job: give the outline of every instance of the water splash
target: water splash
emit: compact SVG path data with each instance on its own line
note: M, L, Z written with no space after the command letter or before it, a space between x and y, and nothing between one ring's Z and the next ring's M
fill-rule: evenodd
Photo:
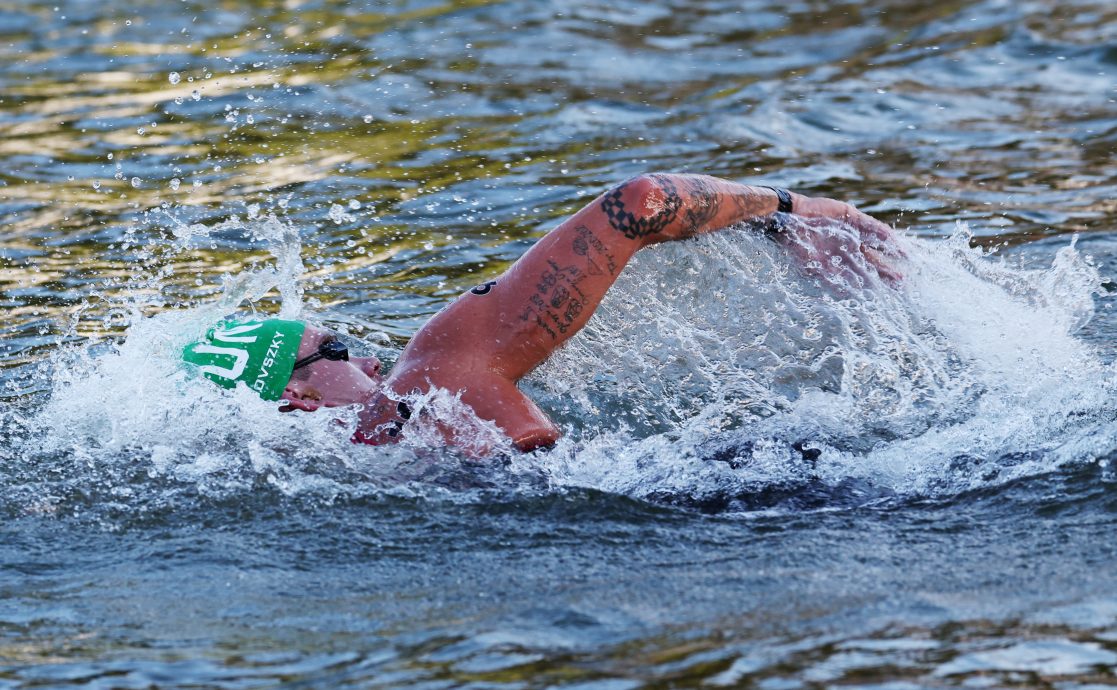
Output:
M242 318L273 315L273 304L280 319L316 318L305 310L303 285L307 278L298 230L289 222L250 207L247 218L234 217L213 225L180 223L172 214L166 233L139 226L128 233L140 266L128 279L127 299L108 308L126 328L125 337L58 348L42 373L49 392L27 415L11 407L0 409L0 430L11 442L0 462L0 508L6 504L16 512L97 511L125 499L133 504L171 504L197 496L219 499L267 491L314 500L482 487L495 483L490 471L526 477L532 471L509 458L512 449L493 424L479 419L455 396L440 391L406 396L415 413L401 445L377 448L355 445L350 441L357 422L357 409L335 409L326 414L278 413L278 404L264 401L247 389L223 390L182 367L179 352L215 322L232 315ZM267 249L273 260L223 277L220 295L196 302L170 302L159 288L173 279L181 258L199 244L232 234ZM384 358L386 349L348 337L353 352L369 350ZM81 310L73 318L66 339L76 339ZM476 459L482 452L505 458L479 465ZM93 302L109 299L95 294Z
M904 284L897 290L873 280L825 277L789 267L783 252L749 231L723 233L689 245L667 245L641 255L607 299L590 327L533 377L533 385L575 430L553 457L553 481L645 497L746 504L772 489L833 495L853 491L857 503L898 494L952 493L1081 460L1082 429L1101 420L1107 437L1087 460L1117 448L1108 402L1113 390L1112 372L1073 333L1090 319L1100 276L1072 245L1058 251L1050 270L1027 270L970 247L968 229L963 226L942 242L907 240Z
M301 285L305 272L298 233L288 222L254 213L211 226L171 222L171 244L143 249L161 267L135 280L134 297L118 308L129 325L125 339L92 347L60 349L53 358L49 398L29 415L3 409L3 428L15 441L0 472L7 500L34 511L118 501L173 501L182 494L222 497L266 490L314 499L496 487L517 491L580 486L639 497L715 506L764 508L767 503L869 501L900 495L947 494L1104 455L1117 447L1117 428L1108 412L1113 374L1073 332L1090 319L1099 273L1071 246L1060 249L1048 270L1027 270L969 247L966 227L941 243L906 240L905 280L899 288L882 284L855 255L796 269L782 247L747 229L731 230L693 242L664 245L638 255L586 329L524 383L564 427L567 436L552 453L513 454L496 429L443 390L409 397L415 413L399 446L372 448L350 444L356 411L285 415L246 390L227 391L188 375L176 354L215 321L276 294L281 317L306 318ZM175 266L172 257L219 233L239 233L269 248L273 262L225 277L219 297L191 305L166 305L157 288ZM796 232L852 233L848 227L815 225ZM449 427L458 429L452 445L467 445L465 453L447 448Z

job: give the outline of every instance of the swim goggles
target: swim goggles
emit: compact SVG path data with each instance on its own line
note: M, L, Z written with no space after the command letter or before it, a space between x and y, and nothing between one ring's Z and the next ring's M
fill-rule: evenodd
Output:
M349 354L347 346L336 338L331 338L324 340L320 343L316 352L295 362L292 371L308 365L321 359L325 359L331 361L349 361Z

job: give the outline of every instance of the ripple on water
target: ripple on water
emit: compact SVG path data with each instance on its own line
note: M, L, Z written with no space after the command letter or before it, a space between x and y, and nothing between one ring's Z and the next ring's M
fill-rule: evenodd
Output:
M1112 312L1113 70L1117 12L1104 1L941 4L899 8L884 0L840 4L614 3L257 3L253 8L201 2L125 4L33 0L0 10L0 339L0 686L364 686L762 687L1111 686L1115 645L1113 515ZM353 449L344 430L307 416L281 418L251 399L194 387L151 353L185 335L167 314L213 319L247 300L264 310L307 314L349 332L358 346L393 360L419 324L463 290L498 274L539 235L609 184L652 168L710 173L855 201L910 233L911 277L903 292L828 298L771 246L742 234L643 254L588 333L527 384L569 432L555 452L481 466L443 451ZM971 250L965 233L951 238L958 220L1007 262ZM647 313L629 307L652 294Z

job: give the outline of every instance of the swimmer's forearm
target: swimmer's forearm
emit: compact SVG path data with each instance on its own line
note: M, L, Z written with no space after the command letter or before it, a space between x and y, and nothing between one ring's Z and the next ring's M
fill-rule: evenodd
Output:
M633 178L607 192L600 200L600 208L613 230L643 246L660 242L683 239L771 215L780 208L779 195L771 188L746 185L705 175L675 174L649 174ZM792 205L804 198L796 194L791 194Z
M636 177L607 192L599 199L600 210L617 236L634 239L642 246L666 241L679 240L722 229L740 223L764 219L781 210L809 218L826 218L853 226L872 244L886 245L894 242L892 230L885 224L859 211L848 203L821 197L810 197L782 190L788 203L781 204L780 193L770 187L746 185L705 175L673 174L651 174Z

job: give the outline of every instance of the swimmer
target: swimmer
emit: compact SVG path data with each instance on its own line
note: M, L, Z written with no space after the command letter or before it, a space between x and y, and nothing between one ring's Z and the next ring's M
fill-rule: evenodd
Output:
M501 276L470 289L428 321L411 340L388 376L377 359L352 357L333 332L300 322L276 320L218 324L202 341L186 346L184 357L210 379L230 389L241 381L267 400L281 401L280 411L310 411L353 404L361 406L354 442L377 444L397 443L411 414L404 396L440 388L457 395L482 419L492 421L518 450L527 451L554 445L561 431L516 384L585 325L632 256L640 249L661 242L681 240L741 223L758 222L778 241L784 237L793 253L805 259L815 252L831 252L834 240L822 232L789 238L783 223L790 214L806 219L834 219L859 231L860 247L840 247L861 254L863 262L844 262L845 266L866 265L890 284L901 279L894 262L902 256L890 227L842 202L800 195L781 189L745 185L703 175L649 174L635 177L608 191L546 234Z

